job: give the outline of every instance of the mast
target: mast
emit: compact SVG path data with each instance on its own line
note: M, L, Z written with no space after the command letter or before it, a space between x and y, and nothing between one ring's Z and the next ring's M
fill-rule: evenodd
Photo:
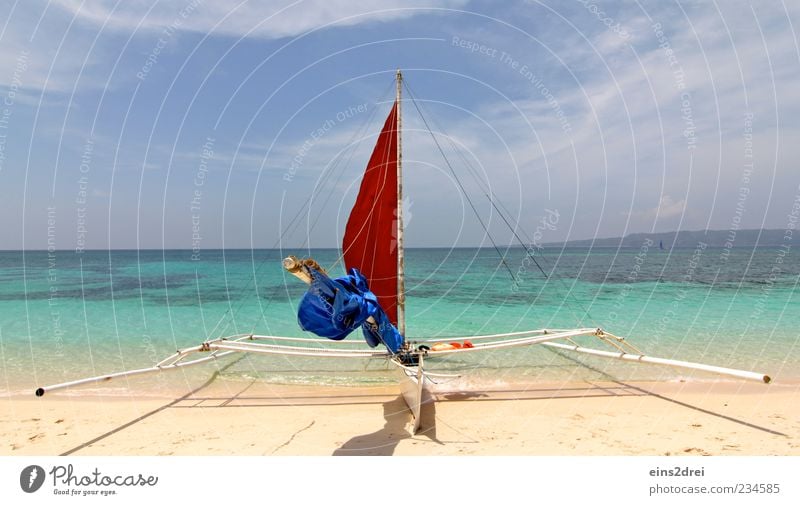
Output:
M399 68L396 73L396 93L397 115L397 225L397 242L398 252L397 256L398 260L397 269L397 316L398 330L401 335L405 336L405 301L404 278L404 257L403 234L403 207L402 184L402 127L401 104L402 75Z

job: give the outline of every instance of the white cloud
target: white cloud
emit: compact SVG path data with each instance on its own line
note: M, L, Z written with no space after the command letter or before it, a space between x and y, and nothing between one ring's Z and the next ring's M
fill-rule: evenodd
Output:
M678 201L674 201L670 195L663 195L658 206L652 209L649 209L644 213L645 217L656 219L660 218L665 219L680 215L685 211L686 205L686 200L682 199Z
M292 37L327 26L343 27L375 22L384 22L408 18L418 14L432 13L428 7L458 7L467 0L368 0L357 2L342 0L249 1L175 0L53 0L46 5L41 2L26 2L9 12L10 19L0 34L0 70L0 87L7 87L13 84L13 70L20 54L29 55L21 86L30 96L31 105L39 100L31 92L45 91L69 93L74 89L106 86L106 76L94 70L101 65L105 68L119 58L120 52L134 50L126 46L135 35L151 36L169 29L169 39L176 32L193 32L221 36L270 38Z
M85 21L96 24L106 23L109 28L128 31L139 30L160 30L173 26L180 30L238 37L249 36L271 38L294 36L328 25L349 26L372 21L386 21L410 17L420 12L414 9L430 7L452 7L464 4L466 0L365 0L354 2L349 0L249 1L175 0L119 2L115 0L96 0L85 2L81 0L53 0L55 5Z
M71 29L69 19L49 15L46 11L21 7L15 10L0 37L0 87L9 88L18 88L22 91L15 102L30 105L38 103L39 98L31 91L45 89L62 92L71 90L79 73L83 70L92 67L97 61L97 54L90 50L96 32Z
M496 191L514 204L517 179L529 185L521 203L529 215L543 205L542 196L551 196L563 208L571 209L578 237L598 233L613 235L657 226L691 228L723 228L729 224L730 191L740 176L745 112L756 117L760 179L751 199L747 226L759 226L767 209L784 208L785 200L775 200L782 187L797 187L796 173L784 154L797 149L791 139L797 129L796 111L800 108L798 46L788 23L797 19L797 5L788 6L788 18L782 7L724 3L721 14L713 4L684 4L685 16L678 7L655 4L619 11L620 20L632 34L629 45L582 10L554 6L578 29L577 33L559 21L534 28L535 43L514 30L497 29L479 41L508 53L536 71L566 113L573 130L564 135L554 108L537 88L497 58L473 59L473 76L499 88L510 100L491 98L472 110L496 129L519 167L518 177L506 179ZM476 124L455 122L444 129L476 151L481 162L495 171L509 169L510 160L504 146L485 135L476 137ZM667 56L651 26L660 21L679 65L685 72L681 90ZM691 120L685 119L682 92L688 92ZM686 135L693 130L699 139L691 150ZM552 192L544 193L540 188L552 185Z

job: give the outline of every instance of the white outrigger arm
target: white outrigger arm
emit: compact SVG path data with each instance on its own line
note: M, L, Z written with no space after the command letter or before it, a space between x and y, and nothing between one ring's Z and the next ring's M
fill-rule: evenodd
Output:
M437 352L436 355L454 353L470 352L512 346L515 341L525 345L538 344L557 349L577 352L589 355L632 362L661 365L685 369L697 370L770 384L771 376L762 373L729 368L693 362L647 356L623 337L616 336L599 328L585 328L574 330L559 329L551 330L546 329L523 332L471 337L467 337L471 342L500 337L504 337L513 339L500 342L477 343L471 348L455 349ZM594 336L609 346L614 350L600 350L583 346L572 339L580 336ZM553 342L561 339L566 340L569 344ZM441 340L428 340L423 343L441 342ZM532 334L538 334L538 337L531 337Z
M416 341L409 347L408 354L424 357L428 362L442 356L539 344L562 350L578 352L594 356L687 369L698 370L754 381L769 383L772 379L766 374L684 361L646 356L624 339L595 328L556 330L543 329L491 335ZM182 349L151 367L119 372L36 388L35 394L40 397L49 392L83 385L102 383L119 378L169 371L210 362L235 353L248 353L321 358L354 359L384 359L407 368L422 368L412 362L404 361L384 350L364 349L362 341L326 341L334 346L320 346L321 341L303 338L246 334L206 341L199 345ZM473 347L435 351L424 348L430 343L466 339L474 342ZM574 339L587 336L596 338L610 346L612 350L600 350L579 345ZM205 353L209 354L200 358L195 356ZM554 342L561 339L568 343ZM423 369L422 375L430 374Z

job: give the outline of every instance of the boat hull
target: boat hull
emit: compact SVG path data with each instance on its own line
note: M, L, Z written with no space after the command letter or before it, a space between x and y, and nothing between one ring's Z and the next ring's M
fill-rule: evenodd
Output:
M409 432L415 434L422 428L422 409L424 404L434 400L429 389L430 381L426 376L422 363L422 357L420 356L419 364L414 366L409 366L393 361L397 367L397 372L402 395L412 416Z

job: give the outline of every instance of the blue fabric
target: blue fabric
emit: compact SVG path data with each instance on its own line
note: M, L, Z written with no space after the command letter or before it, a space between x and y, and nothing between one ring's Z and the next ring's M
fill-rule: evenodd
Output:
M301 300L298 310L298 323L303 330L334 340L341 340L361 325L363 336L370 347L375 347L382 342L393 353L397 353L402 347L404 340L378 303L376 296L369 289L366 278L356 269L352 268L347 276L333 279L314 269L309 269L313 278L308 290ZM366 321L371 315L376 322L374 326Z

